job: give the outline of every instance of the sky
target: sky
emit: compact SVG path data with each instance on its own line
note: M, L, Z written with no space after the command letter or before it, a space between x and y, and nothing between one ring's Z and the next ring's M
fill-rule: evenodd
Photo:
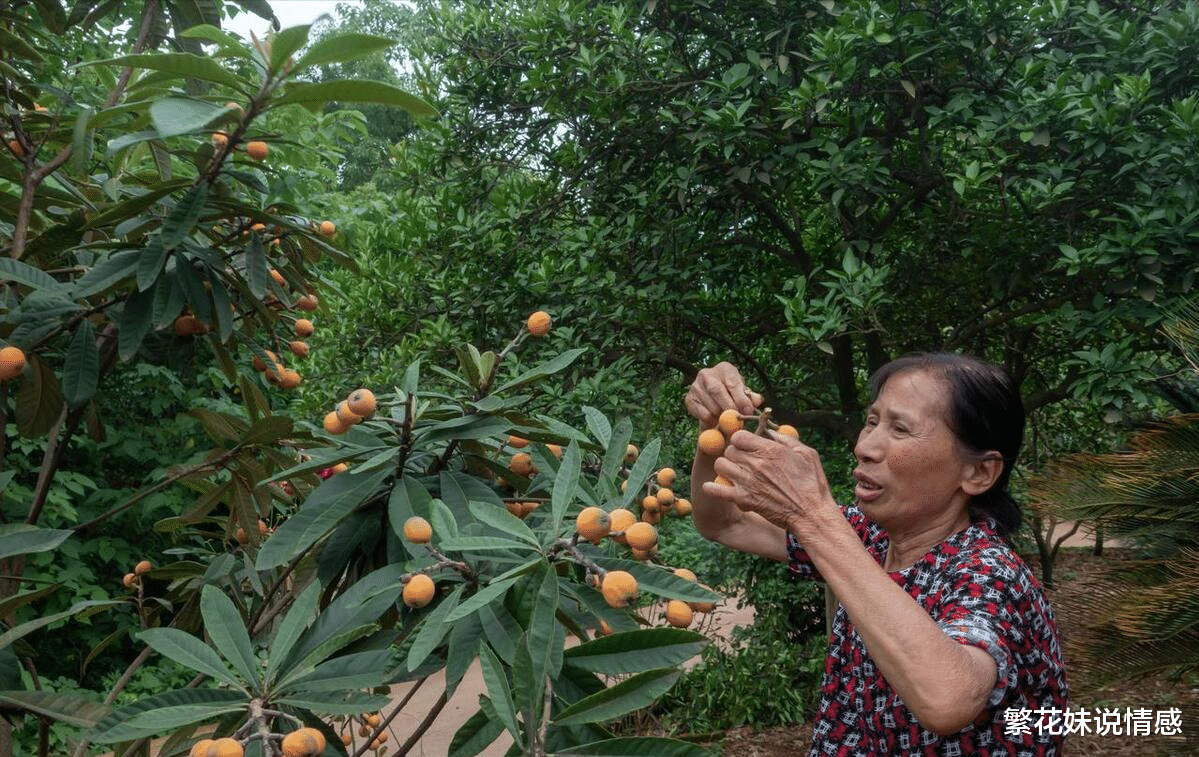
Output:
M271 7L280 21L282 28L311 23L324 12L335 16L335 9L339 2L346 2L352 5L362 6L361 0L268 0ZM261 38L270 28L270 22L252 13L244 12L222 23L222 28L249 40L249 32L252 31Z

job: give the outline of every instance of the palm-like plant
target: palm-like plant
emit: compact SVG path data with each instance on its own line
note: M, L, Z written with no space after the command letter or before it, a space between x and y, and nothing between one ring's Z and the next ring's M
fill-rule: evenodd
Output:
M1074 455L1059 459L1030 484L1032 500L1067 519L1088 521L1108 535L1138 547L1137 559L1115 564L1093 587L1095 598L1086 605L1081 642L1088 651L1088 670L1106 681L1163 671L1177 678L1199 670L1199 505L1199 394L1194 391L1194 376L1177 377L1160 387L1162 395L1183 412L1145 427L1131 437L1125 450L1106 454ZM1180 313L1166 330L1199 376L1199 311L1189 310Z

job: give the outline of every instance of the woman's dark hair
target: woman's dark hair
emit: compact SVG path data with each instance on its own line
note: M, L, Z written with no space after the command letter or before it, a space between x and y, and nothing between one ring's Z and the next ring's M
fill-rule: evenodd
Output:
M1006 370L999 366L977 358L953 353L921 353L901 357L886 364L875 372L870 383L873 398L877 398L886 382L898 374L915 370L929 372L944 379L950 389L949 416L946 420L956 438L971 454L980 455L988 451L997 451L1003 458L1002 471L992 488L972 499L971 507L994 517L1000 533L1006 535L1015 531L1021 523L1021 509L1008 490L1010 475L1022 443L1025 420L1024 406L1017 386Z

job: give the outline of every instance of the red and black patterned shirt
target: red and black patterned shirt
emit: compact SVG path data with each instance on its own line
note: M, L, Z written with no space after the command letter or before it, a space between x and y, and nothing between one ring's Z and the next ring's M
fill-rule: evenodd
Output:
M833 622L819 711L809 757L954 757L968 755L1026 757L1054 757L1060 755L1064 738L1059 727L1009 729L1005 711L1032 712L1032 720L1066 711L1068 693L1057 630L1050 605L1025 562L1000 538L990 520L978 522L948 538L907 569L890 573L891 578L913 597L952 639L984 649L995 659L998 668L997 681L986 707L976 722L954 735L941 736L922 727L877 668L843 606L839 606ZM844 508L847 519L880 566L890 546L886 532L855 506ZM820 578L796 537L787 534L791 571L798 577Z

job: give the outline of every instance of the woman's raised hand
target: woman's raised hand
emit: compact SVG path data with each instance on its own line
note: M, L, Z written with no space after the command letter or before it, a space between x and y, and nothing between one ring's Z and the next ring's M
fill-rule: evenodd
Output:
M732 408L745 415L753 414L762 401L762 396L747 387L738 369L728 362L722 362L714 366L700 370L692 384L684 401L687 411L706 427L715 426L719 415L723 410Z

